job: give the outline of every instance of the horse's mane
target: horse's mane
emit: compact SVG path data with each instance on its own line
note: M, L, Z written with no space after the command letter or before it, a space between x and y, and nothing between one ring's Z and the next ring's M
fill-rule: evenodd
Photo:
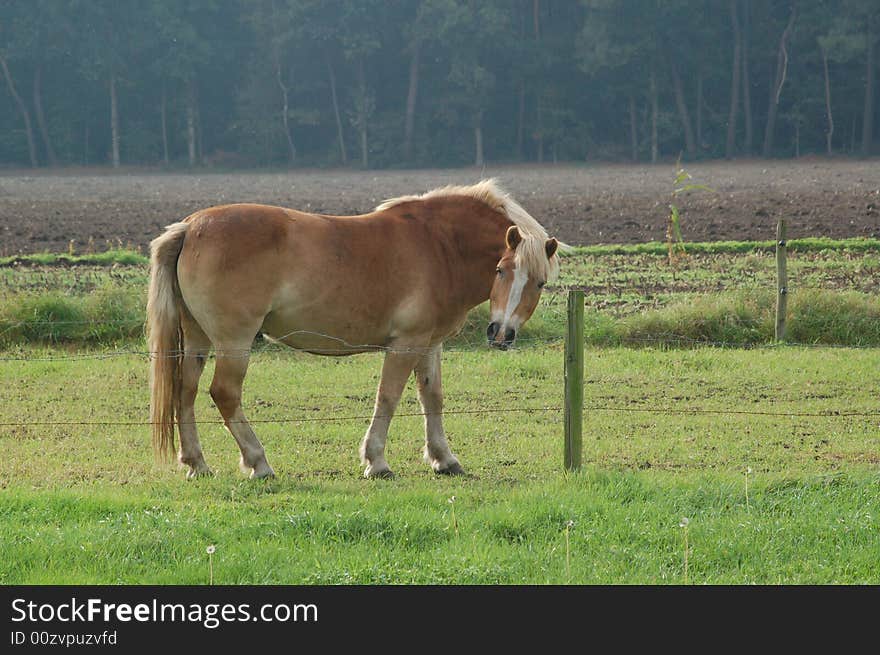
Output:
M407 202L420 201L449 196L467 196L482 202L491 208L504 214L519 230L523 238L517 247L515 258L517 266L523 265L529 271L550 281L557 277L559 269L558 254L548 260L545 251L545 244L549 236L543 226L535 219L499 185L494 178L489 178L472 185L453 185L437 188L420 195L408 195L386 200L376 207L376 211L382 211Z

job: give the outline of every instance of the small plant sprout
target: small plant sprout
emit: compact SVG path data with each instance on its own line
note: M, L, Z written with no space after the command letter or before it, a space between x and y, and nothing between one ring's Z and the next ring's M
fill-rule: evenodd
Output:
M698 190L713 192L715 190L705 185L689 183L692 177L683 167L679 158L676 164L676 174L673 181L672 200L669 205L670 212L668 218L666 235L669 265L676 271L679 262L687 258L684 242L681 230L680 211L674 201L679 194Z
M207 546L206 551L209 557L209 584L213 586L213 555L216 549L215 545L211 545Z
M745 492L746 504L747 510L750 510L749 493L749 478L753 472L751 467L747 467L745 473Z
M451 518L452 524L456 537L459 535L458 529L457 522L455 514L455 496L453 495L447 500L451 506Z
M574 524L574 520L568 520L565 524L565 532L566 558L566 577L569 584L571 580L570 553L570 530Z
M679 527L683 529L684 553L684 584L688 585L688 556L689 552L688 539L688 529L689 519L685 517L682 517L679 523Z

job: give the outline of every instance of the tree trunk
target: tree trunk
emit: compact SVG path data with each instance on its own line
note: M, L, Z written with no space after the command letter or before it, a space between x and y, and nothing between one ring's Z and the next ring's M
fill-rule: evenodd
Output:
M328 53L326 56L326 63L330 85L332 102L333 106L337 130L337 134L340 150L341 162L343 166L347 165L347 154L344 139L343 129L338 102L337 94L335 73L330 56Z
M536 125L535 136L537 144L537 162L542 163L544 158L543 125L541 94L540 87L536 91ZM540 0L533 0L533 17L534 39L539 49L540 47Z
M866 32L866 78L861 151L864 156L870 156L873 138L874 106L875 49L876 36L871 18L869 16Z
M658 127L658 93L656 75L655 70L651 70L649 86L651 109L651 162L656 163L659 157L658 138L657 125Z
M289 122L289 88L284 82L280 56L276 51L275 56L275 62L276 81L282 93L282 124L288 147L288 159L290 164L294 163L297 155L297 151L291 134Z
M195 167L197 160L196 137L196 109L195 86L191 79L187 82L186 99L186 118L188 151L188 162L190 167Z
M360 128L360 141L362 157L362 168L366 170L369 168L368 153L368 133L366 124L364 123Z
M168 143L167 118L167 95L165 82L163 81L160 105L161 131L163 150L163 162L166 166L170 163Z
M520 80L518 96L517 138L517 145L516 147L517 157L521 162L524 158L524 147L525 97L526 93L524 80Z
M6 61L4 57L0 56L0 67L3 71L9 91L18 107L24 121L30 161L33 168L38 167L38 162L36 148L30 116L26 106L17 91Z
M753 145L753 121L750 88L750 65L749 60L750 38L750 0L743 0L743 21L741 35L741 66L744 122L745 130L745 140L743 146L745 156L751 156Z
M637 116L635 94L631 91L629 95L629 116L631 159L635 163L638 159L638 141L637 120Z
M270 47L276 82L282 94L282 126L288 149L288 162L291 166L296 160L297 151L291 133L289 122L289 88L285 82L281 51L281 42L277 31L278 21L275 1L270 3L271 13L271 40Z
M831 100L831 91L827 49L820 45L823 64L825 89L825 100L827 127L826 132L826 153L829 157L833 154L832 145L832 139L834 131L834 125Z
M116 75L113 71L110 76L111 125L112 166L115 168L120 168L120 136Z
M697 95L696 118L696 136L698 151L702 155L703 147L703 116L704 106L703 99L703 83L704 75L702 65L698 67L697 82Z
M193 101L194 105L195 128L196 130L196 162L201 165L204 161L203 150L203 138L202 123L200 113L200 107L198 99L198 93L197 88L194 83Z
M480 167L484 167L483 139L481 122L482 124L482 111L477 116L474 128L475 144L475 166Z
M49 165L53 167L57 166L57 157L52 144L42 104L42 93L41 89L42 69L42 64L38 63L35 69L34 75L33 94L35 113L38 125L46 153Z
M537 163L543 163L544 157L544 150L542 111L540 97L537 98L536 119L537 126L536 129L535 136L537 144Z
M725 153L726 159L731 159L735 153L736 141L737 113L739 101L741 59L741 37L737 6L737 0L730 0L730 11L734 40L734 48L732 68L732 75L729 112Z
M684 94L682 81L676 64L674 59L670 58L669 65L673 83L674 94L677 107L685 138L685 145L687 154L691 158L696 157L696 148L692 126L690 119Z
M772 153L774 132L780 94L786 77L788 58L787 44L793 28L796 16L795 5L792 5L790 17L781 37L777 54L777 62L776 73L773 86L771 90L762 152L763 157L768 158Z
M405 124L404 147L404 156L407 161L412 161L413 154L414 124L419 78L421 44L417 40L413 46L413 52L410 60L409 73L409 81L406 107Z
M361 165L364 170L368 169L369 165L368 156L368 120L370 111L368 105L369 101L363 57L358 60L357 72L358 80L358 91L359 97L357 109L357 119L361 151Z
M856 125L857 120L854 114L851 126L850 145L849 150L850 154L855 152Z

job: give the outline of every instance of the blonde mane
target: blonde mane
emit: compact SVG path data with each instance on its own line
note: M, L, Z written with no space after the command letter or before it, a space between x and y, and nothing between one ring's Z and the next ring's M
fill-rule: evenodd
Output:
M524 266L527 271L549 282L557 277L559 269L558 255L556 254L548 260L545 250L545 245L549 236L543 226L504 190L499 185L494 178L489 178L472 185L453 185L437 188L420 195L408 195L386 200L376 207L376 211L382 211L407 202L422 201L445 196L467 196L482 202L491 208L504 214L519 230L523 238L516 249L515 260L517 267Z

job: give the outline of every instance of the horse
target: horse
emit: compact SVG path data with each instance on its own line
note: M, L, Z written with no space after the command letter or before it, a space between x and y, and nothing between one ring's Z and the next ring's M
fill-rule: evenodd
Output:
M485 334L489 345L503 351L513 345L518 331L536 309L544 285L559 273L558 242L492 178L469 186L449 186L385 201L368 214L336 217L259 204L232 204L202 209L171 225L150 243L150 276L147 306L147 337L150 354L150 412L153 446L157 459L166 461L175 455L189 478L212 474L201 449L194 414L199 379L213 346L216 367L209 392L240 450L240 468L253 479L275 475L262 446L244 415L240 401L253 340L261 333L270 340L317 355L340 356L383 350L384 358L371 421L359 449L365 478L394 476L384 454L389 425L410 374L414 374L425 423L424 458L436 474L463 474L462 465L450 449L442 421L441 353L443 341L461 330L469 310L489 299L491 319ZM175 422L179 433L179 451L174 444Z

